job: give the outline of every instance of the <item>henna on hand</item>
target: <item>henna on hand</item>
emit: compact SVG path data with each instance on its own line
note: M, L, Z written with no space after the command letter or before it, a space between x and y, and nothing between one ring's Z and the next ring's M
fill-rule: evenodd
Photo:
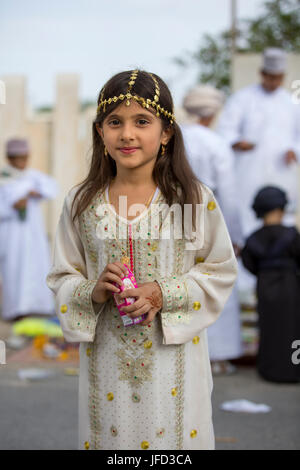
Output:
M161 290L158 284L156 282L156 287L155 289L150 296L146 297L146 298L150 303L152 308L158 309L159 310L161 309L163 305L163 301L162 294Z

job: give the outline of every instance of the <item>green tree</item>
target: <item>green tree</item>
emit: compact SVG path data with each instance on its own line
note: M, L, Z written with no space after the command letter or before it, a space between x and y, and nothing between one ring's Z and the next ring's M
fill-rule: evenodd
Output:
M235 34L236 50L239 52L261 52L267 47L279 47L284 49L289 52L300 52L300 0L267 0L264 4L264 10L258 18L249 20L241 20L237 26L236 31L228 30L218 35L212 35L206 34L202 40L198 49L192 53L187 53L185 59L179 58L174 59L178 65L185 68L193 64L199 65L199 72L197 77L197 81L203 83L209 83L228 93L230 89L230 72L232 41L232 34Z
M269 0L265 2L266 13L254 20L246 21L247 26L244 34L246 42L246 45L242 51L249 52L259 52L263 51L265 47L279 47L284 49L289 52L300 52L300 0L281 0L271 1Z

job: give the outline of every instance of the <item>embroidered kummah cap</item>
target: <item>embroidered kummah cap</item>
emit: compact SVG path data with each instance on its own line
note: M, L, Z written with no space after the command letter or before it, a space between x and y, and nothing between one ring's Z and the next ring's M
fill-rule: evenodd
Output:
M256 214L259 219L269 212L276 209L282 209L282 211L288 202L286 193L278 187L269 186L263 187L256 195L252 207Z
M263 71L274 75L283 73L286 71L287 63L287 55L285 51L281 49L277 48L268 48L264 50L263 57L263 63L262 67Z
M212 116L218 112L221 108L225 100L225 96L223 92L209 85L198 85L190 90L185 97L183 101L183 106L186 111L190 114L195 115L199 117L208 117Z
M27 140L25 139L19 139L15 138L7 141L6 146L6 155L9 157L21 156L25 156L29 154L29 145Z

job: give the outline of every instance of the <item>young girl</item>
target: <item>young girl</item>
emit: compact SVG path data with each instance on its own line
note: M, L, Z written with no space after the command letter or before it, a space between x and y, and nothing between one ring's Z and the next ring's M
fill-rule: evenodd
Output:
M166 84L156 75L136 70L119 73L110 79L99 94L96 119L93 125L93 153L89 174L80 186L72 189L66 197L57 232L53 267L47 278L48 285L57 295L58 313L66 341L80 342L79 426L79 449L171 449L214 449L211 401L212 381L205 329L217 319L229 295L236 276L236 259L223 217L211 191L197 180L187 161L180 130L174 119L172 98ZM145 319L141 324L125 327L112 297L126 272L125 263L134 273L139 288L126 290L120 297L135 297L135 304L122 309L132 319L145 313ZM187 215L192 206L192 223L186 224ZM123 210L124 195L128 206Z

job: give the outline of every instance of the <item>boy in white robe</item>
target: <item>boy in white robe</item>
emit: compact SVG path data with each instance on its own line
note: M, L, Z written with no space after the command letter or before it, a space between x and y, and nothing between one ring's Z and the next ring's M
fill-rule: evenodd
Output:
M29 153L29 147L27 141L22 139L12 139L7 142L6 151L8 165L0 170L0 271L2 279L2 319L7 320L15 320L31 314L45 315L53 315L55 311L53 295L47 287L45 279L50 265L50 260L48 243L39 207L41 200L54 198L57 192L57 185L53 178L39 171L27 168Z

